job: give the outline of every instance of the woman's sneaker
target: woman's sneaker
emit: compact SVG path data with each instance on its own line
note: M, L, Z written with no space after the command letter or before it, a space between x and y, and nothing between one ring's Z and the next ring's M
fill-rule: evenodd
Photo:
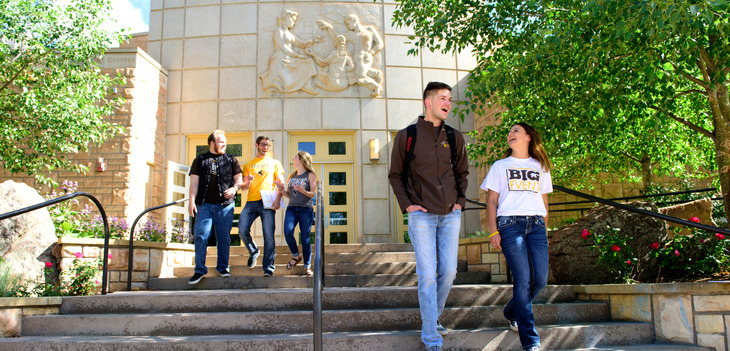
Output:
M448 329L444 327L437 321L437 325L436 329L438 334L443 336L444 335L448 334Z

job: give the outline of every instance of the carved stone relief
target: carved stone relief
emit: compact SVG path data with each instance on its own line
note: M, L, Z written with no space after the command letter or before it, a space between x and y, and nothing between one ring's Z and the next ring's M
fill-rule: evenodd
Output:
M270 92L289 93L301 91L314 95L319 94L318 88L330 92L340 92L356 85L368 88L372 97L382 94L383 72L373 67L374 58L384 47L382 37L375 26L362 24L358 16L353 14L344 17L343 21L347 29L346 33L338 33L331 24L323 20L316 21L319 28L331 38L331 44L325 43L326 39L325 35L317 35L306 41L291 33L299 15L295 11L285 10L278 16L278 26L274 32L273 39L275 51L268 60L268 70L259 76L263 90ZM325 48L326 55L318 55L316 48L321 52Z

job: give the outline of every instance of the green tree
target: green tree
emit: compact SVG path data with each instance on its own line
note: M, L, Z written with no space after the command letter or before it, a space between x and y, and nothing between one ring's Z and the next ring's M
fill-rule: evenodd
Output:
M441 1L429 0L399 0L393 19L394 24L413 28L414 52L421 48L449 52L470 49L477 58L478 65L471 73L464 103L457 112L462 116L480 111L496 102L507 109L500 117L502 124L474 133L475 143L471 149L472 156L486 156L483 160L490 163L501 155L502 147L491 148L487 145L504 145L504 131L517 121L532 123L542 134L557 165L554 176L557 182L585 180L604 170L627 178L638 170L647 186L655 173L696 173L699 168L718 172L726 213L730 213L730 108L728 97L728 75L730 71L730 16L726 0L695 2L677 1L609 0L572 1L466 0Z
M111 3L106 0L72 0L62 3L51 0L0 0L0 165L11 173L27 173L42 182L50 182L48 172L58 169L67 169L82 172L87 170L84 165L74 163L65 155L86 150L89 143L99 143L123 129L103 119L113 111L119 101L106 98L110 85L122 83L121 78L114 78L101 74L98 64L100 58L115 40L121 40L121 35L104 30L101 24L110 19Z

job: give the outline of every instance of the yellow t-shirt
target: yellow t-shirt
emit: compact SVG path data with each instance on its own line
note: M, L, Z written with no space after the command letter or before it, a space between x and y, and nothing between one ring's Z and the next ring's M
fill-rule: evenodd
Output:
M243 171L243 176L247 176L249 174L254 175L254 179L251 182L248 191L247 201L257 201L262 199L260 192L260 190L276 190L276 186L274 180L276 176L284 174L283 166L279 161L267 156L262 158L256 158L245 164Z

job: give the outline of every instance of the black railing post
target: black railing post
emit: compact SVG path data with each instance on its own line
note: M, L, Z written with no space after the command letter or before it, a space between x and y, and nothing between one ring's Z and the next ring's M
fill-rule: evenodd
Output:
M97 207L100 212L104 226L104 239L102 284L101 291L102 295L105 295L107 291L108 277L108 269L107 265L109 246L109 228L106 214L100 202L92 195L85 192L74 192L76 193L69 194L18 210L12 211L4 214L0 214L0 220L6 219L42 208L55 204L80 196L84 196L90 199Z
M133 268L134 232L137 223L146 213L180 203L188 200L190 198L185 198L166 204L147 209L140 214L134 221L130 229L128 255L128 268L127 287L127 291L131 291L132 273Z
M323 237L324 233L323 212L323 197L322 182L317 182L316 204L317 204L315 224L315 255L314 260L313 309L313 343L315 351L322 351L322 295L324 283L324 265L323 261L324 251L324 242Z

